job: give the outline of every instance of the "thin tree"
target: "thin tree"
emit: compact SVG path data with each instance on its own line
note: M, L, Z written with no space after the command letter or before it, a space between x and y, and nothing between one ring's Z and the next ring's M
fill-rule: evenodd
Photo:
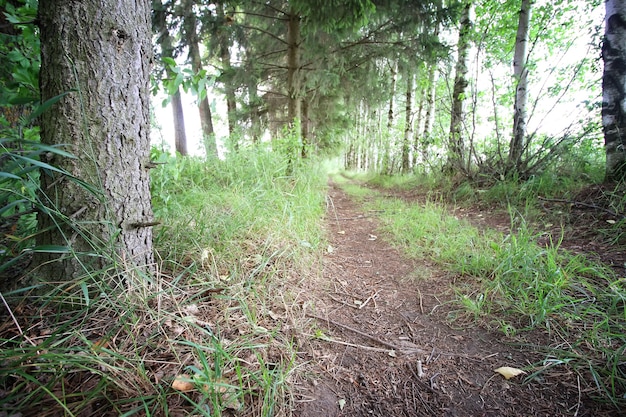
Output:
M528 81L527 54L529 39L529 35L531 8L532 0L522 0L519 15L519 21L516 38L513 64L514 72L514 79L516 83L514 109L513 133L509 148L508 167L508 172L519 172L521 168L521 159L526 146L527 105L528 97Z
M42 101L68 93L41 117L41 141L49 145L67 144L76 159L56 157L47 161L70 173L71 178L52 171L41 171L41 189L50 206L54 206L56 214L46 210L39 213L38 245L67 245L75 256L61 257L52 253L42 254L35 262L42 263L40 271L49 280L69 280L85 274L85 269L101 269L113 258L150 271L153 263L152 242L153 218L149 185L150 148L149 73L152 54L149 0L84 0L77 2L62 0L40 0L38 21L40 26L41 52L40 84ZM74 177L93 185L98 191L70 179Z
M413 79L414 77L411 71L407 70L406 78L405 111L405 124L402 148L402 172L407 173L410 168L410 143L413 129L412 122L413 122L412 111Z
M467 60L470 43L470 32L471 28L470 13L472 5L471 1L466 1L461 15L457 51L458 55L455 70L455 78L453 90L449 142L447 169L451 171L465 170L464 164L465 150L463 135L463 107L468 84L467 77L468 69Z
M161 48L161 54L162 58L174 58L174 51L173 40L168 27L167 20L168 9L160 0L152 0L153 10L153 30L158 35L157 42ZM171 102L173 115L175 139L175 150L182 155L188 155L185 124L184 119L184 113L179 85L174 85L171 92ZM176 75L166 63L165 71L169 80L174 80Z
M183 22L185 41L188 47L189 53L189 59L194 73L199 75L203 70L202 59L201 57L196 15L194 9L194 0L184 0L182 4ZM212 156L217 156L217 148L211 110L206 93L203 97L198 96L198 109L203 137L203 141L207 157Z
M605 180L610 181L618 181L626 179L626 110L623 105L626 100L626 0L606 0L605 33L602 48L602 55L604 63L604 70L602 82L603 97L602 106L602 122L605 141L606 163L606 173Z

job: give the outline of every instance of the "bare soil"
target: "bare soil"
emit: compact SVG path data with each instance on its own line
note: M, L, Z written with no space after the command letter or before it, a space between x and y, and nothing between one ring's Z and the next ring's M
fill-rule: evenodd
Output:
M523 342L482 328L472 321L450 320L451 314L460 309L453 301L452 285L456 277L427 262L408 259L388 244L373 214L365 212L339 188L331 184L329 191L330 202L326 220L331 244L323 262L323 281L311 285L307 293L315 308L307 314L317 322L317 338L312 339L304 357L311 365L311 376L299 387L295 415L308 417L365 416L605 416L626 415L623 411L594 400L591 396L592 390L579 375L567 368L559 366L549 367L532 379L523 374L507 380L493 370L503 366L539 370L549 363L539 347L550 342L544 334L526 334ZM590 252L623 269L623 254L613 252L585 231L594 224L583 216L581 225L588 225L564 236L563 247L586 253ZM508 215L475 209L456 210L456 215L464 217L478 225L506 230L511 225ZM394 197L401 197L419 203L420 195L408 193L394 193ZM549 210L560 210L561 203L554 202ZM596 212L594 219L599 222L604 220Z

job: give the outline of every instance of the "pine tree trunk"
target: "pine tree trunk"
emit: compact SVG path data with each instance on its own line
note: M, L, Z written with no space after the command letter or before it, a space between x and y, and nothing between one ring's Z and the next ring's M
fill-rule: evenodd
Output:
M469 38L471 26L470 18L471 2L467 1L464 7L460 22L460 28L457 49L458 55L455 70L455 79L453 91L450 130L447 168L453 171L464 170L465 149L463 135L463 107L468 84L467 77L468 68L467 65L467 59L469 48Z
M224 88L226 96L227 111L228 129L231 141L234 149L238 149L238 144L236 141L235 135L237 123L237 112L235 92L235 88L233 88L233 78L231 62L230 40L228 31L222 30L219 35L219 50L224 84ZM217 9L218 17L225 21L226 21L223 4L218 4Z
M602 122L605 141L606 163L606 181L621 181L626 179L626 104L626 54L626 0L607 0L605 3L606 9L604 41L602 47L602 53L604 64L604 70L602 82L603 93L602 112Z
M197 31L197 20L193 10L193 0L187 0L183 3L185 36L189 50L189 57L191 62L192 70L195 74L200 73L203 69L201 56L199 46L199 41ZM211 111L207 95L202 99L198 98L198 108L205 150L207 157L218 155L213 123Z
M85 274L85 269L98 270L109 265L112 260L125 263L124 267L134 265L146 271L153 270L152 231L153 218L149 185L149 76L152 53L150 25L150 4L148 0L39 0L39 13L41 48L41 67L40 80L41 94L43 101L75 88L41 116L41 141L49 145L69 144L68 150L77 155L76 159L53 157L45 161L68 171L73 176L93 185L99 192L93 193L69 178L50 171L42 171L41 188L49 202L61 215L40 212L38 216L39 226L38 245L70 245L76 257L62 257L44 252L34 261L41 264L40 271L49 281L70 280Z
M513 66L514 70L514 78L516 81L516 90L514 108L514 116L513 133L509 148L508 169L509 173L519 173L521 169L521 158L526 146L526 133L528 88L527 50L529 39L530 18L531 10L531 0L522 0L519 15L519 22L517 31Z
M288 17L287 44L288 48L287 55L287 84L288 106L288 119L290 124L297 120L301 119L300 81L300 53L299 49L300 45L300 16L293 11Z

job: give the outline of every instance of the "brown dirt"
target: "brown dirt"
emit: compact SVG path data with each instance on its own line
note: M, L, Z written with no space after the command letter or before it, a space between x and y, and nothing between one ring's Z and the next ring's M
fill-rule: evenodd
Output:
M449 314L460 308L454 305L451 287L455 277L440 270L428 262L409 260L387 243L374 217L366 213L339 188L331 184L327 225L331 248L323 262L323 280L310 288L308 295L314 307L309 316L317 319L317 334L306 354L311 367L311 376L300 388L295 415L309 417L356 416L616 416L623 412L590 399L590 390L573 371L564 367L554 366L527 380L524 375L507 380L493 371L500 366L540 369L546 357L532 346L483 329L472 322L449 321ZM511 223L507 214L486 215L477 208L456 213L486 227L507 228ZM536 340L537 347L547 340L539 333L526 338ZM583 246L584 238L578 242L568 241L569 246ZM403 194L403 198L416 199L415 195Z

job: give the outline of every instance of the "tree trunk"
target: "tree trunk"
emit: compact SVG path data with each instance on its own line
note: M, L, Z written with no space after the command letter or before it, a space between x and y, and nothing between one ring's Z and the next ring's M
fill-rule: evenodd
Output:
M528 48L531 7L531 0L522 0L519 15L519 22L517 32L513 65L514 71L514 78L516 82L516 88L514 108L514 116L513 133L509 148L508 169L509 173L519 173L521 166L521 158L526 146L526 133L528 89L527 48Z
M167 24L167 17L166 8L160 0L152 0L154 15L154 29L158 34L157 42L161 47L161 55L165 58L174 58L174 49L171 36ZM175 150L182 155L187 155L187 143L184 119L184 113L180 93L180 89L176 87L176 92L171 97L172 112L175 130ZM166 66L165 71L169 79L173 79L177 76Z
M309 141L308 143L309 135L309 104L305 96L302 100L302 106L301 104L302 111L301 118L302 116L301 123L301 135L302 141L301 156L302 158L306 158L308 156L309 146Z
M391 174L392 170L391 163L391 131L393 127L394 117L394 102L396 90L397 78L397 61L392 67L390 64L390 73L391 81L387 119L387 134L383 136L384 143L383 144L382 173L383 174Z
M175 148L176 152L183 156L188 155L184 116L184 112L180 90L178 87L176 92L171 99L171 104L173 113L175 144Z
M435 86L436 82L435 75L437 66L436 62L431 62L429 66L428 84L426 93L425 104L426 111L424 119L423 129L421 139L422 162L426 162L428 159L428 148L431 144L431 128L433 121L435 106L435 98L436 90ZM418 139L416 135L416 148L418 145L417 143Z
M621 181L626 179L626 35L626 0L608 0L604 2L606 7L605 26L605 33L602 48L602 53L604 64L604 70L602 82L603 95L602 110L602 122L605 141L606 163L606 181Z
M227 113L229 135L231 140L235 140L234 134L235 134L237 122L236 117L237 110L236 105L235 89L233 87L233 81L230 51L230 39L228 33L222 32L219 36L220 58L222 65L222 70L224 83L224 87L226 95ZM223 4L219 4L217 8L219 17L226 21ZM233 147L236 151L238 147L238 142L233 142Z
M38 217L40 232L37 245L69 245L75 257L60 257L52 253L43 253L35 262L42 263L40 271L49 281L68 280L84 275L87 270L100 270L115 261L123 267L136 266L145 271L153 271L152 232L153 217L149 185L149 76L152 51L150 25L150 2L146 0L85 0L72 2L65 0L39 0L39 13L41 48L41 65L40 82L42 101L74 89L41 116L41 141L49 145L68 144L76 159L53 157L46 161L68 171L72 176L93 185L98 191L92 192L69 177L45 170L41 174L41 189L54 212L41 211Z
M183 5L184 17L184 24L186 40L189 50L189 56L193 72L197 74L203 70L202 61L199 46L199 41L197 31L197 20L193 10L193 0L185 0ZM198 97L198 107L205 150L207 157L216 156L218 155L215 135L211 111L207 94L202 98Z
M405 126L402 150L402 172L407 173L410 169L410 145L412 130L412 103L413 81L413 74L407 74L406 94L405 117Z
M469 37L471 28L470 13L472 5L470 1L466 1L461 17L457 50L458 54L455 70L455 79L453 91L450 128L448 157L447 168L453 171L464 170L464 160L463 119L464 114L463 107L468 84L467 77L468 70L467 63L467 58L469 49L470 41Z
M287 78L288 110L288 116L290 125L296 120L300 121L301 117L300 82L300 53L299 49L300 45L300 17L296 12L292 12L288 16L287 45L288 45L287 58L287 65L288 69Z

